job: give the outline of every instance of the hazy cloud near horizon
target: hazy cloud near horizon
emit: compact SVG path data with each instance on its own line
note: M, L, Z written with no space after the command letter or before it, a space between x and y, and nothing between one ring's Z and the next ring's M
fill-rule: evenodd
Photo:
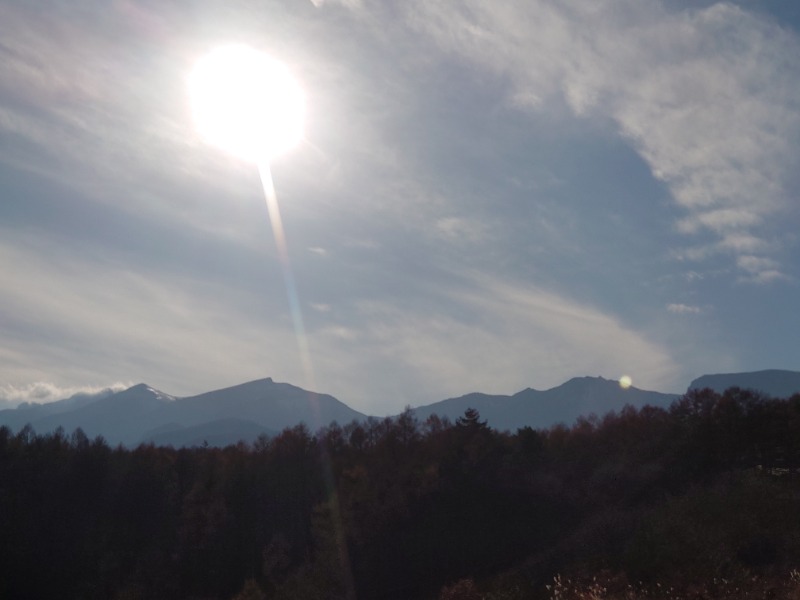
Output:
M18 387L11 385L0 386L0 405L4 404L10 409L24 403L34 403L43 404L66 399L76 395L100 397L111 392L118 392L128 388L132 384L126 383L118 383L108 386L60 387L48 382L41 381Z
M700 374L800 366L795 314L800 298L798 275L800 104L799 22L775 3L705 2L696 7L653 0L570 0L564 3L413 0L401 3L350 1L211 3L86 2L70 7L54 0L0 1L0 262L0 387L9 398L115 382L143 382L180 397L268 376L335 395L362 412L383 414L469 392L513 393L527 387L546 389L577 375L631 376L637 387L679 393ZM251 43L283 59L303 83L309 101L305 143L272 165L299 302L290 307L256 171L202 143L190 120L185 83L192 64L209 48L229 39ZM313 372L303 372L300 347L308 345ZM306 329L296 332L291 308L300 309Z

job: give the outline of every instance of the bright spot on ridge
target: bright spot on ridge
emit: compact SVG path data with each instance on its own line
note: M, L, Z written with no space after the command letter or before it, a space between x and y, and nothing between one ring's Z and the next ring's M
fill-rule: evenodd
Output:
M303 138L305 98L302 90L285 65L262 52L242 44L234 44L220 47L212 51L197 62L189 77L189 90L193 116L198 130L207 141L240 158L257 163L266 161L292 148Z
M626 389L630 388L632 384L632 380L630 376L626 375L623 375L619 380L619 384L622 389Z

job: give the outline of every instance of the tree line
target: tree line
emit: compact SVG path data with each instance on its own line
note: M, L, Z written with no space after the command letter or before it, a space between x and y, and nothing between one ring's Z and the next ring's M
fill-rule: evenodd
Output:
M396 417L330 425L314 433L301 424L273 436L222 448L110 447L102 438L90 439L80 430L37 435L29 426L16 433L0 427L0 597L4 598L319 599L508 599L566 597L563 581L553 588L556 575L589 582L602 573L606 582L633 583L657 597L658 590L713 581L770 581L800 565L800 395L778 400L735 388L719 394L709 390L691 391L667 408L635 407L544 429L521 428L515 432L497 432L472 409L454 422L434 416L420 423L409 409Z

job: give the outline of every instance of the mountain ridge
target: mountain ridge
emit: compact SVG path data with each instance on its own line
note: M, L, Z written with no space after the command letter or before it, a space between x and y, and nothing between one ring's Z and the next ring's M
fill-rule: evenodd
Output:
M88 437L103 436L110 444L130 446L154 441L161 444L185 445L186 439L208 441L217 438L226 442L239 434L243 440L253 441L261 433L271 434L302 422L314 430L335 421L347 422L368 418L330 395L307 391L287 383L276 383L269 377L186 397L175 397L142 383L67 410L60 404L54 409L47 409L45 405L31 405L0 411L0 424L19 430L28 423L39 433L51 432L60 427L69 433L80 427ZM213 422L223 431L214 431Z
M704 375L693 380L689 386L688 390L708 388L720 393L726 389L733 387L755 390L773 397L788 397L800 390L800 372L777 369L764 370L748 372L714 374Z
M262 433L270 435L303 422L314 431L335 421L342 424L369 418L330 395L311 391L267 377L187 397L174 397L142 382L119 392L105 391L95 395L77 395L49 404L21 405L15 409L0 410L0 424L17 430L29 423L40 434L60 427L69 433L79 427L90 437L101 435L111 444L136 445L140 443L171 445L221 445L241 440L252 442ZM513 394L490 394L474 392L410 409L420 422L435 414L455 421L468 408L476 409L492 428L502 431L524 427L545 428L560 423L569 425L580 417L601 416L629 405L639 408L648 405L666 408L682 395L624 387L616 380L601 377L582 376L571 378L560 385L544 390L528 387ZM787 397L800 392L800 372L773 369L764 371L707 375L694 379L686 391L708 387L716 391L737 387L752 389L772 396Z
M588 416L593 413L601 416L613 410L620 410L627 404L639 407L646 405L666 407L681 395L641 390L632 386L626 389L621 386L618 381L597 377L573 377L559 386L543 390L527 388L511 395L493 395L474 393L448 399L429 405L412 409L419 420L423 420L434 414L454 420L468 408L476 409L491 427L500 430L513 430L525 426L540 428L562 423L569 424L581 416Z

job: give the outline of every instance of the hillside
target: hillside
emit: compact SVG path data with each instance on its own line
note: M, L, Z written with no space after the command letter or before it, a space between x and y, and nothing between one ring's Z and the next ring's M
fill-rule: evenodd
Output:
M667 409L629 407L598 422L502 433L485 425L473 410L450 424L418 424L410 410L401 416L327 427L313 434L301 425L246 446L176 448L142 445L130 450L77 434L36 435L0 428L0 599L77 598L92 600L135 598L229 600L368 599L401 600L579 600L796 598L800 591L796 570L800 552L800 396L776 401L748 391L721 394L706 389L690 392Z

